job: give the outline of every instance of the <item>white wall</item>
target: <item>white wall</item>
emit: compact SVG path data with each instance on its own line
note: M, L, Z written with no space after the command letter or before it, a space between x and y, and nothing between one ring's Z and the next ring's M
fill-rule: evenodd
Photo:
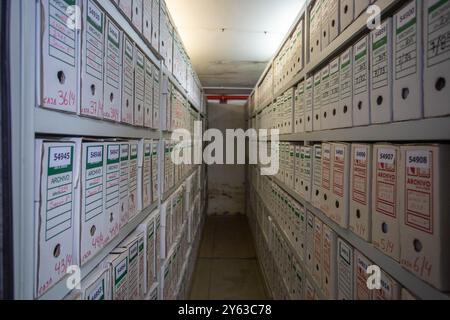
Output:
M208 215L224 215L245 214L245 165L211 165L208 170ZM245 106L228 104L208 104L208 124L210 129L214 128L220 130L225 135L226 129L246 129L246 111ZM225 150L224 155L226 156Z

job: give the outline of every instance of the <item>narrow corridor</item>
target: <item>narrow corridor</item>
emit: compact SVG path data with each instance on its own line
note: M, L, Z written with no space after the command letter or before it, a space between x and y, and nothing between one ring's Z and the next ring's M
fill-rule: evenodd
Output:
M256 255L251 234L246 217L242 215L238 216L217 216L207 217L200 246L199 256L197 261L190 298L192 300L263 300L268 299L267 292Z

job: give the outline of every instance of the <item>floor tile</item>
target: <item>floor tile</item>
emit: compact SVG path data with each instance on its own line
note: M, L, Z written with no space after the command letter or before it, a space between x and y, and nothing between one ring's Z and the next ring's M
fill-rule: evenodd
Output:
M258 300L267 299L265 291L264 285L257 261L253 259L248 260L244 259L214 259L212 263L211 270L210 299L213 300Z
M196 266L190 298L194 300L206 299L217 300L264 300L268 299L263 277L258 264L252 238L247 219L243 214L236 216L212 216L207 218L203 232L200 248L200 255Z
M193 300L209 300L209 291L211 279L211 268L212 260L208 259L201 259L200 257L197 261L194 273L192 289L191 288L190 299Z
M199 257L202 258L209 258L213 257L214 240L215 224L215 223L214 219L208 219L205 223L205 224L200 245L199 253Z

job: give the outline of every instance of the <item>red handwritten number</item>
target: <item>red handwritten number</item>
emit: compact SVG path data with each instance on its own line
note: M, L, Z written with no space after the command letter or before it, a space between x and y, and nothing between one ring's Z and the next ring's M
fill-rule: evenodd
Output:
M73 106L75 103L75 94L71 91L65 91L59 90L58 93L58 99L59 97L58 104L60 106Z
M417 257L415 260L413 268L414 271L419 274L423 276L427 276L429 277L431 275L432 265L427 261L425 257Z
M90 106L91 110L91 114L94 115L97 113L97 102L95 101L90 101L91 107Z

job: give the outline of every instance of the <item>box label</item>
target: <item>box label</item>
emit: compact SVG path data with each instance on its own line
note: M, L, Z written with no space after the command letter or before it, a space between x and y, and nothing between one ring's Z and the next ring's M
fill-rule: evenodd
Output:
M427 53L427 65L429 68L433 66L441 63L450 59L450 19L448 19L450 12L450 0L431 0L425 1L426 9L426 13L428 16L427 24L428 23L426 32L428 33Z
M396 15L396 26L395 39L396 43L395 58L395 76L396 80L406 77L413 74L417 73L418 58L417 53L417 48L418 44L417 37L417 22L416 1L412 1Z
M101 280L87 295L87 300L96 301L106 300L105 299L105 281L106 280L102 279Z
M74 147L69 146L65 147L49 147L49 154L48 163L47 198L45 220L45 240L48 241L68 230L72 227L73 191L73 157Z
M354 149L353 162L353 172L352 179L353 177L352 190L352 200L363 205L367 205L368 185L368 178L369 174L368 170L368 166L370 159L368 159L368 149L364 147L358 147Z
M103 146L93 146L91 147L87 147L85 175L84 186L84 221L87 222L100 215L103 213Z
M343 198L344 187L344 183L345 177L344 178L345 168L345 148L341 146L336 145L334 148L333 174L333 194Z
M330 190L331 188L330 184L331 174L331 146L328 144L323 144L322 147L322 153L323 151L322 158L322 187L326 190Z
M433 170L432 166L433 160L433 152L424 150L410 151L406 151L406 177L405 186L406 190L405 197L405 224L413 228L430 234L434 234L433 221Z
M373 89L377 89L385 87L388 85L388 75L389 71L388 64L389 60L388 55L389 54L388 49L388 24L384 23L380 28L380 30L373 31L371 37L372 35L372 85Z
M357 95L367 92L368 84L368 62L367 53L368 55L367 46L367 39L364 39L358 43L355 47L354 60L355 65L354 66L354 94Z
M396 149L388 149L380 148L377 152L377 159L378 157L376 172L376 208L377 212L384 214L393 218L396 218L397 214L397 206L396 202L397 190L397 170Z

